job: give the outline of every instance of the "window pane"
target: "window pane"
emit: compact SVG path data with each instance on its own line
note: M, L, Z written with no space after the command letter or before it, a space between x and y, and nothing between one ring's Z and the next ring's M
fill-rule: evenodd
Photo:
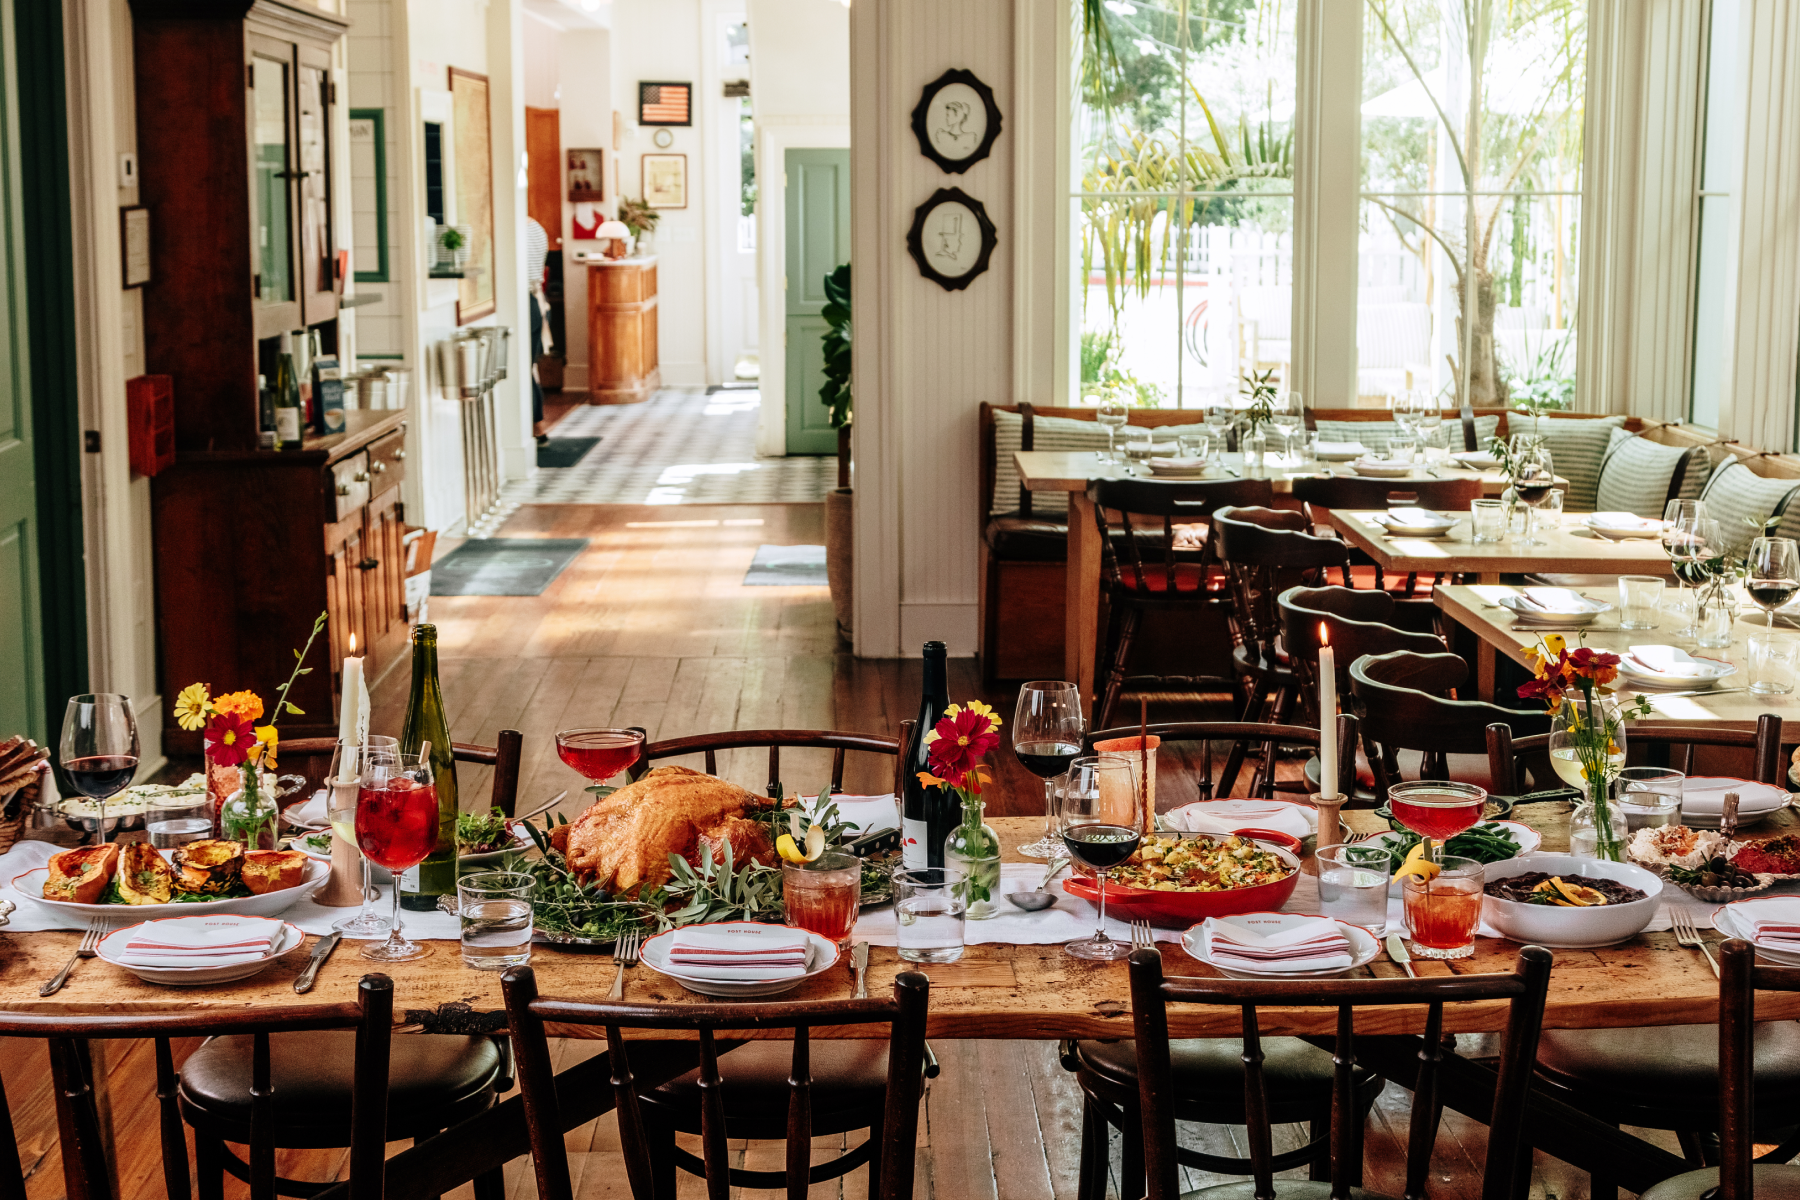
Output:
M1711 8L1701 185L1696 276L1690 420L1697 425L1717 429L1720 413L1720 388L1724 359L1724 313L1727 305L1728 259L1734 198L1731 194L1739 167L1738 149L1743 135L1742 121L1730 101L1737 74L1739 5L1737 0L1716 0Z

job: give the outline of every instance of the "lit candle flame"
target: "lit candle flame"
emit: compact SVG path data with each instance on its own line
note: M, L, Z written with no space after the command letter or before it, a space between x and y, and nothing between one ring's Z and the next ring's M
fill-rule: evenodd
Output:
M348 653L353 656L356 651L356 634L350 633L348 640Z
M1325 622L1321 622L1319 626L1319 637L1321 645L1329 645L1328 627Z

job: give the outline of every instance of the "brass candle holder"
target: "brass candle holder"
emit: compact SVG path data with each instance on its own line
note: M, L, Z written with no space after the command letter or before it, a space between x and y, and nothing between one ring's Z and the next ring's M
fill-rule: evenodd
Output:
M362 865L360 851L333 832L331 867L327 882L310 897L314 903L329 907L358 907L364 902ZM332 789L331 809L354 805L358 783L355 779L347 781L329 780L326 785Z

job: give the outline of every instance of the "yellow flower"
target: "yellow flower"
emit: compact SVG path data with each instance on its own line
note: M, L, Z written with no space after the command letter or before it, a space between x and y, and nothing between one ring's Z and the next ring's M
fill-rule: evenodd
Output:
M971 700L966 706L968 710L979 715L985 716L989 719L991 728L996 729L1002 725L1002 720L992 707L982 702Z
M1561 634L1551 633L1544 636L1544 644L1550 656L1561 656L1566 649L1566 640Z
M276 768L277 750L280 735L275 725L257 726L254 731L259 746L251 755L265 767L272 770Z
M201 729L212 711L212 703L210 699L208 686L204 683L193 683L179 693L174 710L179 726L185 730L193 731Z
M246 690L226 694L219 697L212 704L216 711L243 716L248 720L253 721L261 717L264 711L263 701L255 693Z

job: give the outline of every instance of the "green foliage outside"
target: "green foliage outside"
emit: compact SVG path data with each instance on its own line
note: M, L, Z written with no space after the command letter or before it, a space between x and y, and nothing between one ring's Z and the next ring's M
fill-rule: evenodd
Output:
M827 301L822 313L828 327L823 337L825 382L819 393L821 401L829 408L832 427L842 429L852 424L851 266L843 263L825 277L824 285Z

